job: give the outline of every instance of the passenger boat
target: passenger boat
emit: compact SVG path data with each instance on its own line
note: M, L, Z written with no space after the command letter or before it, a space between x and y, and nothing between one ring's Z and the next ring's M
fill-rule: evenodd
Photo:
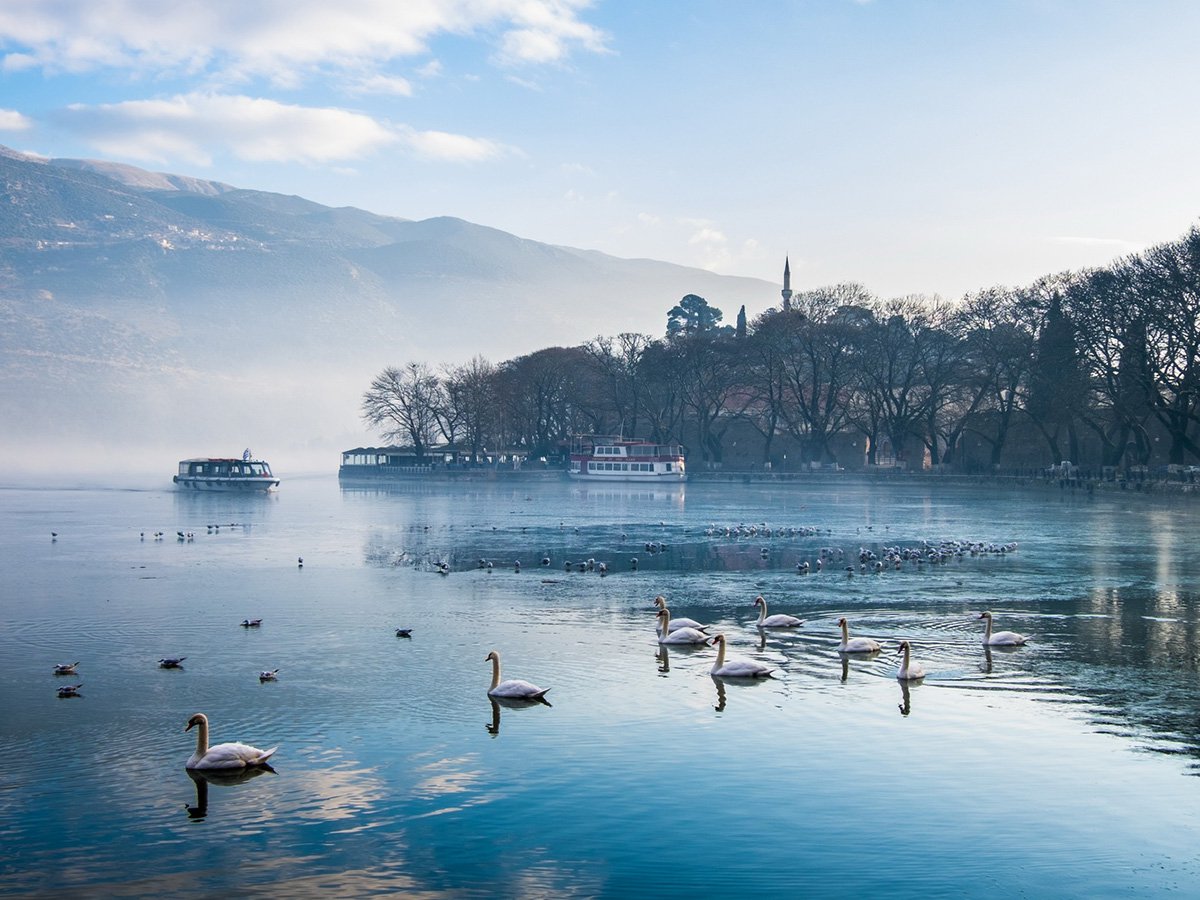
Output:
M573 479L612 482L665 483L686 481L686 466L682 447L677 444L658 444L642 440L586 435L573 439L567 474Z
M180 460L177 472L173 479L174 483L184 490L238 492L267 492L278 486L280 482L273 474L267 461L252 458L248 448L240 459L232 458L209 458L205 457Z

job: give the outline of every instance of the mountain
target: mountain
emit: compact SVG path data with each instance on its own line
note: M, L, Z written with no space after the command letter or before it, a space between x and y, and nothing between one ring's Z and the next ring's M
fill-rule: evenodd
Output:
M411 221L208 181L101 161L38 158L0 147L0 412L7 452L26 459L79 459L80 451L117 460L170 452L178 456L238 452L249 441L268 457L271 446L336 454L336 448L372 440L358 420L359 397L382 367L417 360L439 366L479 354L496 363L555 343L568 345L629 330L661 335L668 309L687 293L701 294L732 318L742 303L753 313L774 304L778 289L770 283L649 260L632 260L537 242L451 217Z

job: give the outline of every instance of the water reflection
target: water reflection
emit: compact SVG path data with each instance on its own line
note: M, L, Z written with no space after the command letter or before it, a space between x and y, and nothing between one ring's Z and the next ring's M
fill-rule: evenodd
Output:
M859 662L871 661L875 659L879 656L881 651L877 650L850 654L839 652L838 655L841 665L841 673L840 680L843 684L847 681L850 671L850 663L852 659Z
M267 764L238 770L227 771L213 770L186 770L187 774L194 784L195 790L195 805L186 807L189 819L204 819L208 812L208 789L210 784L225 787L230 787L243 784L268 772L274 774L275 770Z
M725 682L721 679L715 676L710 676L716 688L717 696L717 702L714 707L715 711L722 712L725 710L727 701L727 694Z
M524 699L489 696L491 708L491 721L485 726L489 734L497 736L500 731L501 714L499 709L503 706L508 709L518 710L541 706L552 706L545 698L533 699Z
M910 715L911 709L911 693L909 680L899 680L902 698L899 707L901 715L906 717Z

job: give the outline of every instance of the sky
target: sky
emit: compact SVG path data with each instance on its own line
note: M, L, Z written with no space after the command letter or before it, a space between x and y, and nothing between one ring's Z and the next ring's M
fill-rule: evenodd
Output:
M1041 275L1099 265L1186 233L1200 214L1200 119L1195 112L1200 89L1200 2L1175 0L411 0L0 0L0 144L43 156L101 158L410 219L452 215L528 238L631 258L646 257L779 282L788 255L795 290L855 280L883 298L923 293L953 300L982 287L1028 284Z

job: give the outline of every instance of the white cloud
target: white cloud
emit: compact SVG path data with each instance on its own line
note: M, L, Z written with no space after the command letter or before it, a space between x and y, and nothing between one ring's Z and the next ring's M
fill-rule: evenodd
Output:
M163 100L144 100L94 106L74 105L59 114L60 123L83 136L100 151L121 157L164 163L179 159L201 165L209 165L214 144L241 159L260 162L292 162L319 163L359 158L398 139L395 133L366 115L336 108L311 108L279 103L272 100L230 95L190 94Z
M417 155L427 159L452 162L478 162L517 152L512 148L507 147L497 142L482 138L477 138L434 130L418 131L403 127L400 131L401 140Z
M363 78L349 87L350 93L404 96L412 96L413 91L411 82L401 77L375 74Z
M0 108L0 131L21 131L29 129L33 125L32 120L18 111Z
M165 2L161 0L5 0L0 5L0 47L9 48L2 65L10 70L39 67L50 72L125 69L139 74L170 72L227 81L259 77L281 84L295 84L312 75L343 71L359 76L366 71L380 71L393 61L428 54L432 42L442 35L481 36L495 42L494 60L504 65L561 62L574 51L605 52L606 34L579 18L592 0L340 0L336 4L325 0L208 0L204 3Z

